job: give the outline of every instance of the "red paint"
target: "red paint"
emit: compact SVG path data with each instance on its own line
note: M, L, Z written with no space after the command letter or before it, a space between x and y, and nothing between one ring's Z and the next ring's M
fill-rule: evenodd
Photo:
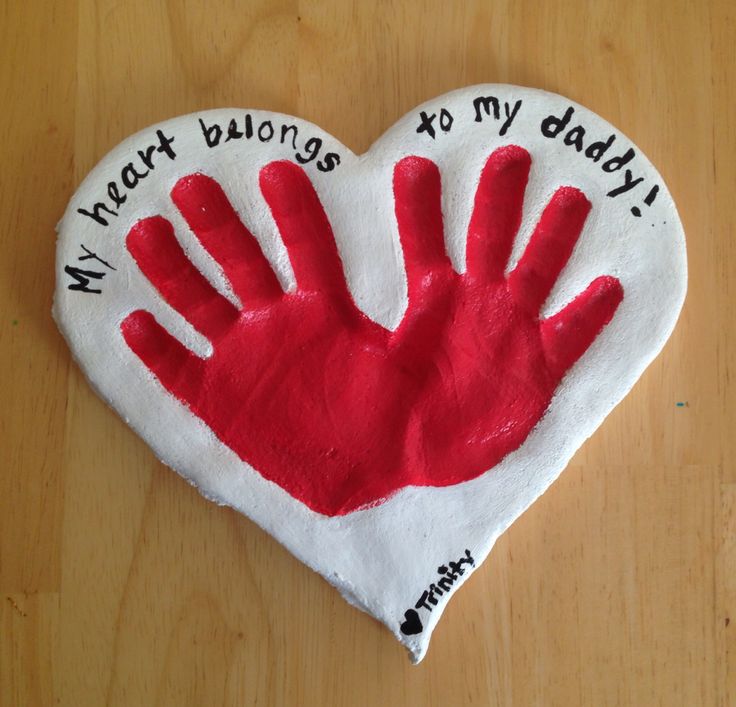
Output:
M173 188L172 199L202 244L222 267L244 307L240 310L215 291L184 255L169 222L159 216L139 221L129 232L126 247L165 300L213 343L213 354L205 361L187 350L145 311L132 312L120 326L126 342L162 385L200 417L220 439L262 474L317 512L336 516L383 500L405 485L450 485L477 477L520 446L544 413L561 378L613 316L624 294L619 281L601 276L558 314L541 322L538 313L574 247L591 206L580 190L564 186L552 196L517 267L507 278L504 271L521 219L523 198L531 161L524 149L510 145L493 152L482 171L469 228L466 274L455 273L445 252L440 199L440 174L434 162L418 157L403 158L394 168L394 191L397 221L406 264L409 304L400 326L392 333L359 312L347 288L328 219L305 172L291 162L275 162L261 170L260 186L287 247L297 281L296 291L284 293L252 235L245 229L217 182L199 173L184 178Z

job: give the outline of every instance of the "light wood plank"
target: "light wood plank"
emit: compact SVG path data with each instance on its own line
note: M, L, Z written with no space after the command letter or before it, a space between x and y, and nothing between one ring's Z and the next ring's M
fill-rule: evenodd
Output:
M0 590L11 592L59 591L64 472L60 452L63 442L66 379L70 356L49 315L53 288L55 226L74 186L71 169L74 116L74 38L76 13L74 6L24 8L20 3L5 3L0 21L0 99L2 103L0 126L2 185L0 189L0 372L0 430L2 454L0 485Z

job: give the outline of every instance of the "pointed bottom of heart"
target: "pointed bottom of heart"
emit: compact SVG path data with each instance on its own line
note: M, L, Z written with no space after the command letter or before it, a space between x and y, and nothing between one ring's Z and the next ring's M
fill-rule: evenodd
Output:
M386 617L382 608L368 606L359 601L348 587L343 584L336 578L328 578L329 582L335 586L348 604L366 613L386 626L395 637L406 649L412 664L417 665L423 660L428 651L431 637L448 602L454 591L445 595L442 603L432 608L431 614L425 610L419 610L412 608L405 610L403 615Z
M349 582L335 573L326 575L305 561L304 563L316 571L338 590L347 603L382 623L407 650L412 664L416 665L424 659L428 651L431 637L450 599L485 559L495 542L495 537L485 552L470 564L466 561L466 567L461 569L462 575L445 567L439 568L448 570L449 576L445 577L444 589L440 588L433 582L416 593L416 600L411 600L413 605L401 612L379 602L361 598ZM457 562L450 560L448 564L457 566Z
M381 590L356 587L348 578L334 570L334 558L305 552L304 538L284 533L284 524L278 524L278 513L262 515L250 508L236 505L177 471L179 475L208 500L233 509L262 528L308 568L320 575L338 590L346 602L383 624L408 652L413 665L420 663L427 654L431 637L450 599L487 557L501 531L498 527L483 539L483 544L472 551L464 548L453 554L444 553L432 567L432 572L418 584L406 581L404 577L418 574L412 570L404 574L393 572L376 558L385 557L378 542L360 561L375 568L369 574L380 577L391 576L397 580ZM336 518L320 517L326 523L344 523L346 519L364 514L363 518L368 522L371 509ZM289 607L294 611L309 612L311 607L305 605ZM313 519L318 516L299 504ZM356 555L361 544L356 544L352 548ZM414 547L418 555L424 554L419 547ZM424 577L424 561L421 572Z

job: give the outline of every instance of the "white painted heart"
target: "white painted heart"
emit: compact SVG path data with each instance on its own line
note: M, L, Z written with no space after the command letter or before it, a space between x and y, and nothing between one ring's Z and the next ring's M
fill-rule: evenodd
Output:
M488 84L451 92L411 111L360 157L305 120L261 111L225 109L179 117L137 133L106 156L79 188L60 223L54 316L91 384L151 446L160 458L217 503L230 505L251 518L339 589L347 600L383 621L418 661L449 598L488 554L495 540L550 484L658 353L673 328L687 288L684 237L674 204L658 173L630 141L596 115L563 97L527 88Z

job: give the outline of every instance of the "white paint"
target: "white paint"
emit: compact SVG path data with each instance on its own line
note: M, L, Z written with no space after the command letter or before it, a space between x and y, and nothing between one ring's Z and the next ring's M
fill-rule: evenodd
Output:
M447 603L447 593L431 614L422 609L423 633L409 638L398 632L404 613L437 576L436 567L461 556L467 547L480 565L498 537L558 476L575 451L630 389L670 336L685 296L687 275L684 236L676 208L661 178L639 150L628 167L645 182L615 199L604 195L621 182L621 172L609 174L564 143L562 134L553 140L542 136L539 125L550 112L560 117L569 105L576 109L569 127L580 123L587 129L586 142L618 136L604 160L633 144L597 115L562 97L536 90L505 85L484 85L458 90L424 104L400 120L363 155L358 157L314 125L290 116L239 109L225 109L180 117L139 132L108 154L80 186L58 227L57 278L54 315L76 359L99 394L150 444L157 456L215 502L231 506L252 519L339 589L347 600L385 623L418 662L425 654L432 631ZM209 149L203 139L197 118L226 125L231 117L241 120L247 111L257 124L264 119L298 125L300 142L314 136L325 141L319 158L329 151L340 154L342 162L332 173L319 172L314 161L305 166L329 216L357 305L381 324L395 328L406 306L406 283L394 215L391 183L393 166L403 155L418 154L435 160L442 173L447 248L456 267L464 269L465 232L481 167L494 148L511 143L527 148L533 160L522 225L512 259L519 256L546 201L559 185L579 186L594 205L574 254L544 307L544 316L559 309L598 275L609 274L621 279L626 296L613 320L563 380L547 412L523 446L482 477L447 488L408 487L375 508L332 519L313 512L244 463L156 381L121 338L119 324L133 309L146 308L173 334L200 354L207 353L207 342L158 296L125 249L124 239L130 227L142 217L159 213L173 221L179 238L206 276L224 293L228 286L169 200L169 191L180 177L199 170L217 179L261 244L283 283L292 286L293 277L287 256L257 184L259 168L275 159L292 159L295 151L277 141L237 140ZM107 181L119 179L121 168L155 138L156 128L175 138L176 161L159 154L155 170L132 192L106 229L76 211L105 197ZM116 267L100 283L102 295L69 291L64 265L99 270L95 261L78 262L82 244ZM486 95L522 105L505 138L497 137L501 121L474 122L473 98ZM444 107L455 119L451 132L438 132L435 140L417 131L420 110L437 114ZM651 208L642 199L654 183L661 189ZM639 219L629 212L634 204L643 212Z

